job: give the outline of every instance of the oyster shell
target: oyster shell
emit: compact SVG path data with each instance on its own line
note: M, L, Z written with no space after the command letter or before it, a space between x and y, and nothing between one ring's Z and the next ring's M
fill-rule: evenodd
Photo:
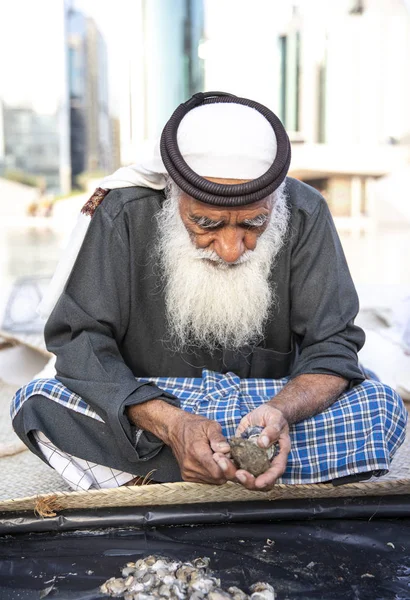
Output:
M258 446L257 441L264 428L257 426L247 428L240 437L235 437L228 440L231 450L231 456L234 463L237 468L243 469L249 472L256 477L267 471L270 467L270 460L278 453L279 449L278 444L274 444L269 448L265 449Z
M124 580L125 579L112 577L108 580L100 587L100 591L105 594L109 594L110 596L117 597L122 596L127 589Z
M193 560L193 562L194 567L196 567L198 569L204 569L208 568L210 563L210 559L207 557L199 557Z
M216 588L208 594L208 596L209 600L231 600L232 596L228 593L223 591L222 589Z
M251 600L275 600L274 588L270 585L266 583L262 582L257 582L250 587L251 595Z
M227 589L229 593L233 599L234 600L247 600L248 598L247 594L246 594L239 588L235 586L233 586Z

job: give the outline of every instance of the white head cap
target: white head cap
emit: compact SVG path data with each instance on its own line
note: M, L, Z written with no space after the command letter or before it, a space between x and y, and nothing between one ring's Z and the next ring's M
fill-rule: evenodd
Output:
M271 166L275 159L277 151L277 143L275 134L271 125L265 117L256 110L250 107L232 103L217 103L203 105L190 110L181 121L177 133L177 141L179 149L186 163L200 176L207 177L242 179L255 179L264 174Z

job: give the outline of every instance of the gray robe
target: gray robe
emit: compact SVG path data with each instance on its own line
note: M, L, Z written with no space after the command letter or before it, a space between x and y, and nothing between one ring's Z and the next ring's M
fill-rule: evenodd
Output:
M212 356L198 348L184 354L173 353L162 341L166 336L166 325L163 286L155 270L151 254L157 231L155 215L160 209L165 194L151 189L135 187L112 190L96 210L67 285L46 325L45 336L48 349L57 355L57 379L81 397L105 420L105 431L93 428L82 415L65 416L62 406L41 407L42 399L37 398L36 409L30 407L30 399L15 420L15 426L27 444L29 431L39 426L56 445L77 456L133 472L139 472L136 463L148 460L150 468L156 468L151 459L169 452L154 435L145 433L135 445L135 429L125 415L126 407L158 397L178 406L178 400L154 386L135 381L135 377L200 377L203 368L225 373L231 370L242 378L278 378L309 373L341 376L354 385L365 379L357 361L357 353L364 343L364 332L352 323L358 311L358 299L334 225L325 200L312 188L296 180L287 178L287 192L291 215L288 238L272 270L271 276L276 285L277 304L267 325L263 342L255 348L247 348L235 353L222 349ZM72 419L76 423L67 435Z

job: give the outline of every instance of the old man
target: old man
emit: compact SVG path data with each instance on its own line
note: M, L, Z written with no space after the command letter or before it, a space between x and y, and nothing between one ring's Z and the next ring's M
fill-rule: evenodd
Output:
M396 392L378 382L366 379L356 355L364 343L364 332L353 323L358 310L358 300L326 202L313 188L287 177L290 160L290 143L281 122L269 109L253 101L222 93L197 94L173 113L152 156L107 178L82 211L90 222L75 263L58 295L44 331L48 349L56 355L56 377L33 381L16 394L12 407L14 429L30 449L58 471L74 489L121 486L152 471L156 482L182 480L220 484L232 479L250 489L268 489L277 481L299 483L361 479L386 472L405 434L406 412ZM266 448L278 442L280 450L267 471L256 477L232 463L227 438L242 434L251 424L264 428L257 444Z

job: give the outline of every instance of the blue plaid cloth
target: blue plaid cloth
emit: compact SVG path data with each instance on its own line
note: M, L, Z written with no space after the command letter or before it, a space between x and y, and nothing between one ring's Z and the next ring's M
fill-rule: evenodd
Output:
M330 408L316 416L291 426L290 433L292 446L286 470L280 481L284 483L314 483L331 480L353 474L371 471L387 472L392 458L405 438L407 411L400 397L390 388L377 381L367 380L360 385L344 393ZM153 382L160 388L175 395L180 399L183 410L218 421L221 425L225 436L230 437L234 435L241 418L277 394L287 382L287 379L241 379L233 373L222 374L203 369L202 378L137 378L138 381ZM13 399L11 409L11 418L15 416L25 401L33 395L39 394L82 414L100 421L101 417L79 396L70 391L56 379L37 379L17 391Z

